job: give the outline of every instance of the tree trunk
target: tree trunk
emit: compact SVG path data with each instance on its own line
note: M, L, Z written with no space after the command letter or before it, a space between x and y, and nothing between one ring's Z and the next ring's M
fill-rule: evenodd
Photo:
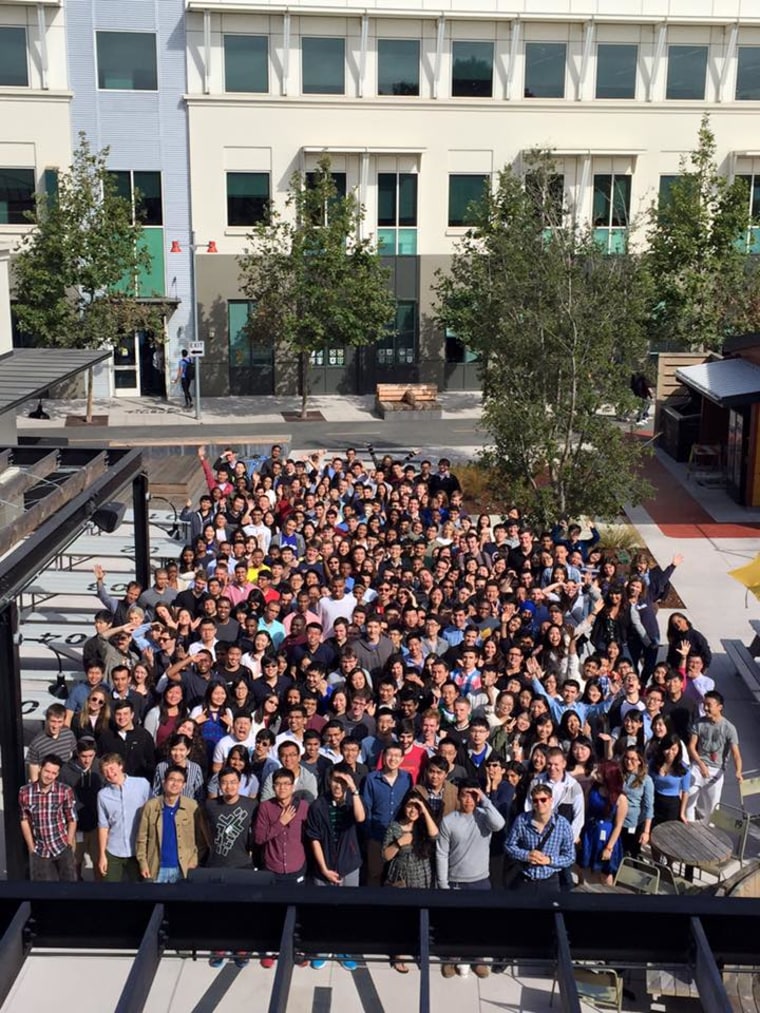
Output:
M94 371L92 366L90 366L87 371L87 392L86 415L85 420L87 424L91 424L93 415L94 385Z
M301 404L300 415L301 419L307 419L308 387L307 379L308 361L308 353L302 351L299 355L299 375L301 399Z

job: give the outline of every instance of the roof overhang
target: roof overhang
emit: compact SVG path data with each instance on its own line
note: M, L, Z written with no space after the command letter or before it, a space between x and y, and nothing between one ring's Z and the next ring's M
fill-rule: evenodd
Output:
M688 387L721 407L728 408L741 406L760 402L760 366L742 358L731 358L718 360L676 369L676 378Z
M52 386L65 381L111 357L112 348L92 350L37 348L22 348L13 350L0 358L0 414L5 413L34 398L40 396Z

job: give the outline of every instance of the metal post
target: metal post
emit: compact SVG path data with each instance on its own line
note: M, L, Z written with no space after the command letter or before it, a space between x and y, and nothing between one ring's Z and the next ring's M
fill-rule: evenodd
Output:
M420 913L419 925L420 939L420 978L419 1013L430 1013L430 923L429 912L428 908L421 908Z
M116 1006L116 1013L140 1013L144 1008L160 962L163 949L163 940L162 925L164 918L164 904L156 904L153 910L128 976Z
M149 490L148 475L144 472L140 472L132 481L135 552L135 571L136 579L146 590L150 585L150 555L148 510Z
M195 233L191 233L191 288L193 312L193 340L197 342L200 338L199 334L196 277L196 250ZM200 391L200 356L194 356L193 359L195 366L195 389L194 393L195 405L195 417L199 422L201 418Z
M280 948L277 959L276 970L268 1009L270 1013L286 1013L294 968L294 934L296 930L296 908L293 904L287 907L281 935Z
M27 851L21 834L18 813L18 792L25 782L23 755L23 730L19 656L16 638L18 626L18 614L15 602L10 602L0 612L0 670L3 680L3 702L0 708L0 756L2 764L3 817L4 825L7 873L8 878L17 880L26 878L27 862Z

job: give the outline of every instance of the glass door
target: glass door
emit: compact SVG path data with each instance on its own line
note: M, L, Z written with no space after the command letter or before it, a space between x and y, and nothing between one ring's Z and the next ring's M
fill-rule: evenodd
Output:
M140 396L140 345L137 332L120 336L114 348L114 392L116 396Z

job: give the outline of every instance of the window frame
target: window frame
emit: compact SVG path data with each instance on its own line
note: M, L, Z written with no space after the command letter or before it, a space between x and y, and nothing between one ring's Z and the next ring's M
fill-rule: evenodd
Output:
M490 188L491 184L491 173L476 173L472 172L464 173L457 173L449 172L448 177L448 191L447 220L449 228L469 228L471 223L466 221L466 211L469 206L482 198ZM462 217L461 221L452 221L452 185L454 180L463 178L466 177L472 177L481 179L482 183L479 198L470 198L462 211Z
M667 67L665 87L665 101L677 101L704 102L707 88L707 77L709 66L709 45L695 45L674 43L668 45L667 60ZM671 54L673 50L704 51L704 72L702 82L702 95L690 95L686 96L669 94L671 89L671 70L673 66Z
M454 39L451 46L451 98L490 99L494 97L495 44L492 40L476 40ZM479 94L473 89L457 91L455 74L457 63L466 62L457 59L456 52L457 47L468 47L488 47L490 51L490 76L488 80L488 86L487 93ZM468 80L471 87L478 79L472 78ZM477 57L473 58L479 62Z
M396 97L401 98L420 97L421 77L420 69L421 65L421 45L419 39L413 39L387 38L377 37L377 75L376 88L378 97ZM416 91L412 92L397 92L381 91L381 47L383 43L389 44L398 43L413 45L416 47L417 54L416 61Z
M34 212L36 205L37 183L36 170L28 166L0 166L0 173L16 173L29 174L31 185L29 206L24 206L14 213L15 217L11 218L10 201L5 202L7 211L8 221L0 221L0 228L16 228L20 226L33 227L34 223L29 221L22 216L28 211Z
M301 95L331 96L346 96L346 39L342 36L323 36L303 35L301 39ZM342 48L341 77L341 90L316 90L306 87L306 76L305 72L307 43L326 42L339 42Z
M639 43L616 43L598 42L596 50L596 73L594 87L594 100L611 101L634 101L636 97L638 79ZM600 53L602 49L609 50L618 49L634 50L632 92L628 95L599 95L600 85L599 77L600 61Z
M737 49L737 65L736 82L734 94L734 100L743 102L748 101L760 101L760 45L740 45ZM739 96L741 67L742 59L742 51L754 50L758 59L758 69L757 67L758 80L755 89L758 94L748 97Z
M160 91L160 86L158 52L158 42L157 31L135 31L100 29L95 29L95 56L97 91L139 93L152 94ZM134 87L107 87L101 83L101 54L99 45L101 38L106 36L115 36L148 37L153 40L153 49L155 80L155 87L140 88Z
M272 175L270 171L249 170L227 170L225 174L226 215L225 216L226 228L237 229L249 229L261 224L270 224L270 215L269 211L272 199ZM267 182L267 194L265 198L256 195L243 197L235 194L230 194L229 186L231 177L244 177L242 176L265 177ZM263 204L261 217L249 222L231 222L230 205L230 200L235 198L242 200L263 200Z
M523 97L529 100L556 100L565 99L567 94L568 50L568 42L558 41L546 41L530 40L525 43ZM558 95L552 95L528 94L529 53L537 51L535 47L561 47L563 51L563 59L562 92Z
M224 32L222 36L223 66L224 90L225 94L237 94L266 95L270 93L270 53L269 36L256 33L232 32ZM265 85L264 89L233 89L228 86L227 69L227 39L247 39L262 40L264 44L264 52L263 56Z
M29 38L26 25L0 25L0 32L6 31L11 32L21 32L23 39L24 67L25 80L24 84L7 83L0 81L0 87L7 88L25 88L27 89L31 87L30 65Z

